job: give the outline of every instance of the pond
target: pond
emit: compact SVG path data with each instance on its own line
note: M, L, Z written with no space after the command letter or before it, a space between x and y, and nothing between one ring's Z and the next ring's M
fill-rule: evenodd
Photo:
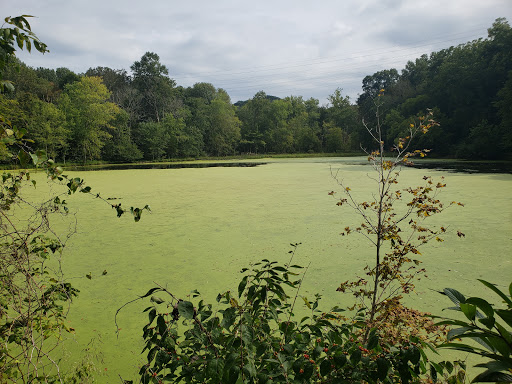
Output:
M350 208L337 206L328 192L341 189L331 175L334 169L357 197L366 200L371 198L375 183L369 176L372 171L362 158L322 158L318 159L258 159L257 166L199 167L159 169L136 169L68 172L83 179L104 197L117 198L125 207L151 205L152 213L145 213L138 224L126 216L119 220L102 201L82 195L69 198L69 205L78 223L77 230L67 243L63 264L64 272L81 292L69 315L70 325L76 329L76 336L67 342L67 362L78 361L77 354L94 339L92 351L101 352L99 382L119 382L119 374L125 379L136 379L138 369L143 362L142 328L148 317L142 311L149 303L136 302L125 307L117 316L121 332L117 335L113 317L122 305L144 294L157 283L165 286L177 296L184 297L196 288L210 303L220 291L236 290L240 268L264 258L285 262L289 259L290 243L300 243L294 262L309 267L301 293L309 298L319 292L323 297L321 306L326 309L334 305L345 307L353 303L352 297L335 291L341 281L353 279L372 258L372 247L362 236L354 235L342 237L339 233L348 225L359 225L360 219ZM506 288L512 275L511 247L512 243L512 175L507 173L455 173L445 170L405 168L400 177L400 187L420 185L423 175L445 176L447 185L440 197L444 202L461 201L466 206L449 208L433 221L448 228L450 232L442 243L430 244L421 249L423 264L429 275L417 283L417 291L406 300L415 308L439 314L450 305L449 300L435 292L449 286L471 296L483 292L476 279L486 279ZM464 231L466 238L458 238L457 230ZM57 223L64 231L66 223ZM84 277L91 272L92 280Z

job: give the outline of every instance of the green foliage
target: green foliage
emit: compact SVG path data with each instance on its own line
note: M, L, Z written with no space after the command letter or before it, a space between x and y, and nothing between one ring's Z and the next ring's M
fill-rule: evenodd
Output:
M369 123L375 123L372 100L380 86L386 90L386 94L383 98L383 119L396 124L391 136L387 135L385 139L390 142L400 137L397 129L397 112L407 119L429 108L436 109L436 116L441 124L432 141L424 144L440 155L468 158L495 159L506 157L510 150L510 131L506 122L507 104L502 101L507 91L506 81L512 68L512 28L504 18L498 18L488 32L488 38L477 40L422 56L414 61L409 61L400 75L395 69L379 71L363 80L363 93L358 100L359 112Z
M360 327L365 325L357 317L351 320L341 317L339 307L323 312L319 308L320 295L315 295L314 300L299 296L301 281L300 267L296 265L284 265L264 260L242 270L243 276L235 293L228 291L217 296L217 304L204 303L197 291L192 292L192 301L178 299L175 294L162 287L153 288L140 298L151 300L152 304L144 310L148 313L148 324L143 328L147 362L140 370L140 382L145 383L334 383L410 383L431 375L430 368L442 374L443 366L438 364L430 366L424 350L431 346L415 338L391 346L379 337L379 330L372 329L366 342L360 339ZM305 304L304 310L295 309L297 299ZM158 293L169 295L170 301L157 297Z
M508 292L504 292L495 285L486 281L478 280L496 295L501 305L494 304L480 297L473 297L467 298L455 289L449 288L444 289L443 293L456 305L448 309L462 312L466 318L462 320L454 319L446 319L438 323L442 325L449 325L453 327L448 334L448 342L439 347L447 348L479 355L489 360L488 362L477 364L476 367L485 368L484 372L475 377L471 382L512 382L512 282L509 286ZM466 340L477 342L469 344L462 342Z
M35 34L31 30L30 25L26 19L33 16L23 15L16 17L7 17L4 19L4 23L13 27L4 27L0 28L0 92L3 92L6 87L9 91L15 89L11 82L3 79L3 73L7 64L15 58L15 53L16 49L26 49L29 53L33 45L36 50L42 53L48 52L47 46L39 40Z
M71 142L74 149L73 154L76 159L83 160L84 164L89 159L95 159L99 157L106 140L111 137L107 130L109 128L114 128L111 124L120 111L116 105L107 101L110 97L110 93L106 87L102 84L101 78L95 77L82 77L79 81L69 84L65 88L65 92L61 97L59 101L59 106L66 116L66 128L70 131L71 137Z

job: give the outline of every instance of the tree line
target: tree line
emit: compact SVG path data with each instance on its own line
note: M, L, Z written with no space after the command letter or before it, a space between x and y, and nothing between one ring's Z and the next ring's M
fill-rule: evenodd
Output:
M409 62L401 72L393 68L379 71L362 79L363 91L354 102L338 88L328 97L328 103L321 106L318 99L292 95L281 99L259 91L251 99L233 104L227 92L209 83L197 83L190 87L179 86L169 75L169 71L156 53L148 52L130 66L130 70L101 67L91 68L81 75L66 68L31 68L18 60L4 70L4 78L14 83L16 88L0 95L0 113L19 128L27 130L26 137L33 141L33 150L42 149L58 161L85 162L96 159L113 162L233 155L244 153L344 153L357 151L369 145L364 124L375 124L374 101L383 88L381 115L385 143L395 143L406 132L412 120L432 109L435 117L440 123L419 145L433 150L437 156L483 159L505 159L512 148L512 31L507 20L500 18L488 30L488 37L419 57ZM0 157L7 159L8 153L0 148Z

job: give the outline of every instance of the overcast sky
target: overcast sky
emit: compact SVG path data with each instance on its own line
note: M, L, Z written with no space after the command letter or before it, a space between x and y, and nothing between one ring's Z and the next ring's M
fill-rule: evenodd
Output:
M338 87L354 101L361 92L362 79L380 70L392 68L403 69L407 61L428 53L486 36L487 30L496 18L505 17L512 23L512 0L272 0L243 1L211 0L151 0L147 1L117 0L0 0L1 17L28 14L38 17L30 20L33 30L50 49L50 53L44 55L34 52L29 55L19 52L18 57L30 66L51 68L66 67L81 74L91 67L103 66L126 70L147 51L156 52L178 85L190 86L197 82L208 82L227 91L234 102L250 98L260 90L279 97L292 95L318 98L322 104Z

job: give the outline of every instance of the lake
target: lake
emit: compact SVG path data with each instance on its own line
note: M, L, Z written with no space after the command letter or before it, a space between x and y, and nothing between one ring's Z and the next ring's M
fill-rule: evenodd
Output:
M256 166L244 166L155 169L136 169L66 172L71 175L81 177L104 197L121 198L123 207L151 205L152 214L144 213L141 221L135 224L130 217L116 218L115 212L99 200L81 194L69 198L69 206L77 220L77 232L68 241L63 260L64 273L81 292L71 309L69 320L77 335L66 343L69 362L78 360L77 352L85 348L90 340L94 339L93 351L101 352L98 382L119 382L119 373L125 379L136 379L138 369L144 359L141 332L148 316L141 311L150 303L136 302L125 307L118 316L120 335L116 336L114 318L117 309L158 284L164 285L177 296L184 297L196 288L208 301L213 301L218 292L237 289L240 269L264 258L286 262L289 258L290 243L302 242L295 255L295 264L310 265L301 294L311 297L317 292L323 295L323 308L327 309L334 305L345 307L354 303L351 295L335 292L339 283L354 278L373 257L373 249L363 237L356 234L343 237L338 234L348 225L357 226L361 219L348 207L338 207L328 192L341 189L331 176L331 169L336 170L356 196L364 200L370 199L376 183L368 177L372 169L359 158L306 158L302 159L259 159ZM401 172L400 187L420 185L423 175L445 176L447 185L439 198L445 202L462 201L466 207L453 207L432 219L450 230L443 243L432 243L421 249L423 264L429 275L417 283L417 291L406 300L416 308L438 314L451 305L449 300L434 291L450 286L468 295L487 294L475 279L482 278L507 288L512 274L511 246L512 242L512 175L508 173L455 173L445 170L406 168ZM59 228L66 229L67 221L54 224ZM464 231L466 238L458 238L457 230ZM91 281L84 276L92 273Z

